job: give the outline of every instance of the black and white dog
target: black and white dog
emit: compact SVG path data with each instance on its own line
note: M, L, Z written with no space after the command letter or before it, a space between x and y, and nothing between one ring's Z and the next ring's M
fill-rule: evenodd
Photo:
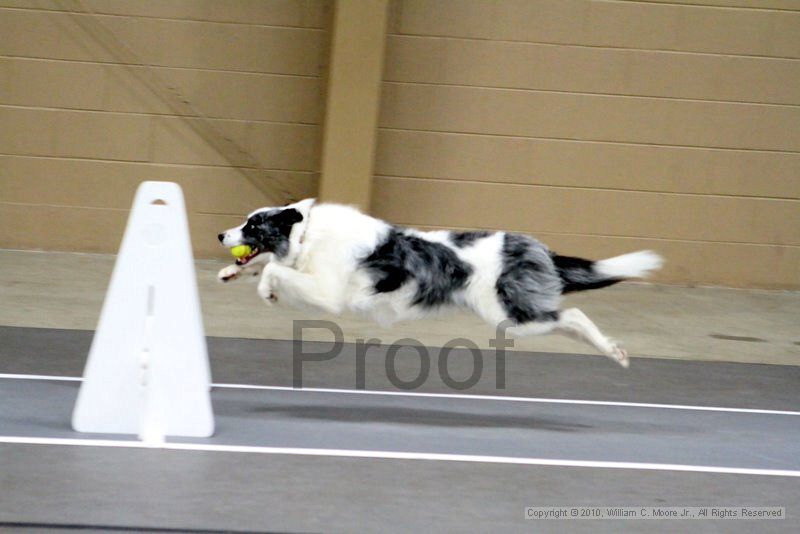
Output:
M602 334L595 324L577 308L558 310L562 294L607 286L628 278L641 277L661 266L662 259L651 251L640 251L595 262L556 254L536 240L524 234L482 231L422 231L397 227L343 205L320 203L308 199L280 208L262 208L250 214L244 224L221 233L218 238L225 247L248 244L253 252L219 271L219 280L227 282L245 275L259 276L258 293L267 303L280 302L296 307L309 306L336 314L348 311L363 313L384 325L403 319L422 317L432 311L448 307L470 310L495 326L507 320L509 334L520 336L558 332L586 342L626 368L629 363L626 351Z

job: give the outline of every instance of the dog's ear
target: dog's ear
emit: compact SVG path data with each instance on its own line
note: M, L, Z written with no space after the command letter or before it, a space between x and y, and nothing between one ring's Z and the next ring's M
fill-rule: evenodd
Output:
M307 218L310 212L311 207L315 204L315 198L308 198L289 205L290 207L299 211L303 216Z
M286 208L271 216L269 222L280 229L283 234L288 236L294 224L303 220L304 218L302 214L297 210L293 208Z

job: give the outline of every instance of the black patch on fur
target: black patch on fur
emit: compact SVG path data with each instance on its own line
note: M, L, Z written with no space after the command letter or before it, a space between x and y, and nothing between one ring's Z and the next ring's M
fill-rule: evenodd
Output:
M257 213L250 217L242 229L245 244L255 245L265 251L274 253L279 258L285 256L289 249L289 236L294 224L303 220L302 214L295 208L269 210Z
M451 242L459 248L463 248L471 245L479 239L492 235L492 232L486 231L466 231L464 232L452 232L450 236Z
M502 252L502 271L496 283L496 290L501 303L509 317L518 324L536 321L553 321L558 319L557 298L561 289L561 284L546 247L537 241L525 235L507 233L504 237Z
M433 242L406 233L393 227L368 257L361 260L360 265L372 272L375 278L374 289L376 293L388 293L398 289L407 283L413 281L417 283L417 290L411 304L432 307L452 302L453 293L465 286L472 271L469 265L459 259L453 250L444 244Z
M593 267L595 262L580 258L552 254L554 264L560 277L564 283L563 293L602 288L619 282L623 280L622 278L603 278L595 272Z

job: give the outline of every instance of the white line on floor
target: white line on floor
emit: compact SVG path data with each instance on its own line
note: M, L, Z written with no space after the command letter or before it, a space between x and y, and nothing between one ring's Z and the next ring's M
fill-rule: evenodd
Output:
M38 375L16 374L0 374L0 379L34 380L53 381L83 381L82 377L72 377L48 375Z
M295 388L283 386L251 385L239 384L212 384L213 387L227 389L271 390L278 391L325 393L364 395L395 396L493 401L580 405L682 410L777 415L800 416L800 412L779 410L681 405L614 401L607 401L522 397L441 393L410 392L322 388ZM9 374L0 374L0 379L44 380L61 381L82 381L82 377L72 377L41 375Z
M242 453L375 459L418 460L545 466L666 471L694 472L724 474L800 477L800 471L794 470L766 469L674 464L573 460L438 453L308 448L245 446L190 443L160 443L155 445L138 441L127 441L56 438L45 438L6 436L0 436L0 443L38 445L78 446L120 448L153 449L188 451Z
M584 405L607 406L704 411L766 414L800 416L800 412L775 410L719 407L625 402L617 401L606 401L521 397L440 393L408 392L368 390L356 390L325 388L306 388L298 389L290 387L225 384L214 384L214 387L237 389L258 389L288 391L300 391L324 393L339 393L390 396L403 396L454 399L514 402Z

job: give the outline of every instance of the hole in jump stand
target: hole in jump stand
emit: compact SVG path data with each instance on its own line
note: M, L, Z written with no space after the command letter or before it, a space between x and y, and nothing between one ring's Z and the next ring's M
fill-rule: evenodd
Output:
M166 206L167 204L167 202L162 199L156 199L151 202L151 205L157 205Z
M144 333L143 337L144 341L142 349L140 353L139 367L140 375L140 385L146 386L148 381L148 375L151 363L151 351L150 346L154 319L155 299L155 288L151 284L147 289L146 314L144 324Z
M147 316L150 317L154 316L155 302L155 287L152 285L148 285L147 304Z

